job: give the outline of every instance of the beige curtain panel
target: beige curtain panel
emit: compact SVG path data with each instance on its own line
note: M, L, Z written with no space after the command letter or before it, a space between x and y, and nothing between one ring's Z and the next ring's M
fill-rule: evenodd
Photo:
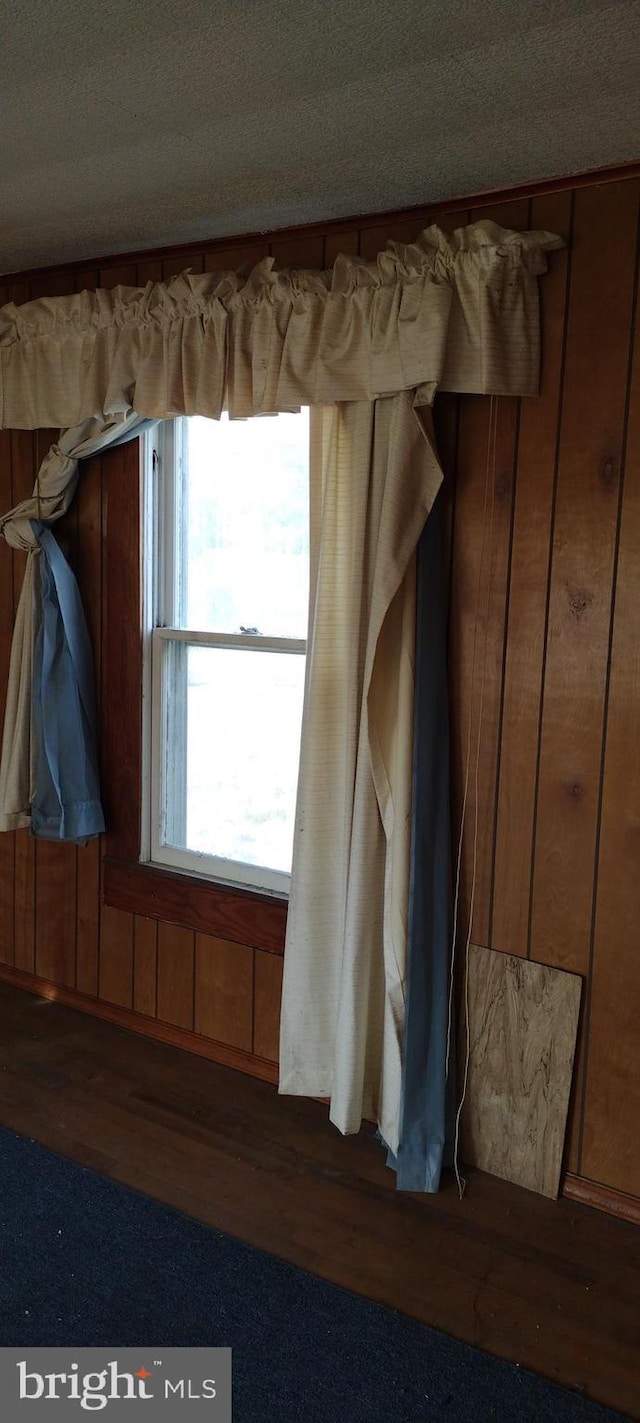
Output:
M397 1152L401 1096L401 1055L404 1031L411 801L415 620L415 548L442 480L434 444L430 409L415 409L411 391L391 398L312 410L311 588L305 705L285 957L281 1025L280 1092L331 1098L330 1118L343 1133L357 1132L363 1116L378 1122L384 1141Z
M91 292L0 308L0 425L11 428L68 427L42 470L32 499L0 521L0 532L19 547L34 548L30 518L52 521L68 506L75 486L78 458L109 440L121 421L189 415L241 417L313 406L311 605L301 760L284 982L281 1055L281 1091L331 1097L331 1118L343 1132L356 1131L364 1114L377 1120L386 1143L397 1150L405 1012L415 620L415 549L442 478L433 442L430 406L437 390L521 396L537 394L539 377L538 276L561 239L546 232L517 233L482 221L448 236L430 226L412 246L390 243L373 263L340 256L330 272L278 271L269 258L244 277L234 273L184 274L165 284ZM29 708L35 613L32 552L16 629L0 773L0 828L27 823L30 779Z
M514 233L485 220L448 236L430 226L413 246L393 243L372 262L340 256L330 272L278 271L268 257L244 279L235 273L183 274L166 284L83 293L0 308L0 423L4 428L73 427L94 416L118 417L131 409L152 419L191 414L218 417L225 406L236 418L337 401L357 401L414 389L418 401L429 404L436 389L494 394L535 394L538 388L539 346L537 275L545 270L545 251L562 244L547 232Z

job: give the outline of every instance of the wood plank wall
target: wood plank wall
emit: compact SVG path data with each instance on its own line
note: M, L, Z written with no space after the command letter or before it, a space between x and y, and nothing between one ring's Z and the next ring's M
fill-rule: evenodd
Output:
M635 338L640 181L633 177L436 214L445 229L486 216L515 228L548 228L569 240L542 280L543 380L539 399L516 401L441 397L436 414L451 526L450 647L454 777L458 817L470 745L469 793L461 878L462 937L474 882L473 941L574 971L585 977L580 1043L566 1162L569 1170L614 1191L640 1197L640 1080L637 1023L640 1016L640 759L636 747L640 698L640 358ZM276 1079L281 957L102 905L100 847L80 849L37 844L22 832L0 836L0 973L26 985L38 978L61 996L134 1027ZM270 253L283 265L328 265L340 250L372 256L390 236L410 241L431 215L376 218L348 226L211 246L201 250L29 276L0 289L0 301L165 278L187 265L196 271L236 266ZM85 598L103 695L118 694L103 659L102 559L107 461L90 464L62 533ZM47 449L48 436L5 432L0 433L0 501L6 509L31 490L37 457ZM22 575L22 555L0 549L0 701L5 690L11 626Z

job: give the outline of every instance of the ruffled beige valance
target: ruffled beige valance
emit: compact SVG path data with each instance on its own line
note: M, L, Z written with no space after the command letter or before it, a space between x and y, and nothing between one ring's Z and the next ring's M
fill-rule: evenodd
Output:
M539 330L537 276L546 269L545 251L562 246L561 238L546 232L515 233L484 220L447 236L436 226L429 227L412 246L392 242L372 262L341 255L330 271L285 271L267 257L246 276L237 273L181 274L167 283L86 292L0 308L0 425L5 428L74 427L89 419L117 417L131 411L150 418L197 414L218 417L225 406L235 418L293 409L302 405L364 400L412 389L418 404L430 404L437 389L462 392L524 395L537 393L539 374Z

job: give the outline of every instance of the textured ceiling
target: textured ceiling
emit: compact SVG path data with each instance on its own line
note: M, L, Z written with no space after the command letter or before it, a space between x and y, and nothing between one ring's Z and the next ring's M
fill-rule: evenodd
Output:
M115 0L0 0L3 35L0 94L0 272L405 206L637 158L640 150L640 4L591 3L587 0L345 0Z

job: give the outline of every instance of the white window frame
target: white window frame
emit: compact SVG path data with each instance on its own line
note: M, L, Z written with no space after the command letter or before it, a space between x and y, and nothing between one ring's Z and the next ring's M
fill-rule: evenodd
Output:
M143 681L141 862L284 899L288 897L291 874L263 866L255 866L166 843L162 764L180 777L184 763L182 758L170 759L167 749L173 735L180 734L180 718L185 710L169 704L166 694L168 658L189 645L200 645L264 653L283 652L306 656L306 640L246 634L228 634L180 628L176 610L183 595L183 554L174 533L182 519L180 506L183 462L186 448L186 418L160 422L141 438L141 555L143 626ZM184 797L177 787L173 803L184 804Z

